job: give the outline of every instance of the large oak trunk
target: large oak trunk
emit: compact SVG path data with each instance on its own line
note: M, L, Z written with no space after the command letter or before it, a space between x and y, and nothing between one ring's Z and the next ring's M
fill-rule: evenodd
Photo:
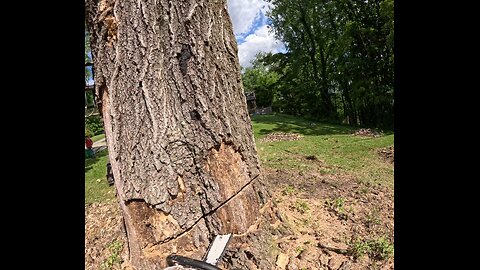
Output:
M91 45L95 71L96 91L102 102L101 109L103 115L110 159L119 201L125 221L131 263L138 269L160 269L165 266L165 257L172 253L200 258L215 235L226 233L243 234L258 220L260 209L265 202L266 194L260 181L260 169L241 81L236 42L225 1L207 0L203 1L129 0L86 0L86 18L91 38Z

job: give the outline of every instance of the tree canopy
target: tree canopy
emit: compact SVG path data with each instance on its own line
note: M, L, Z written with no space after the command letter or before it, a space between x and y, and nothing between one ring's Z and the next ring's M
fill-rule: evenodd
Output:
M247 68L243 75L245 89L256 91L257 101L263 105L273 105L274 109L286 113L308 115L319 119L342 120L353 125L393 128L394 88L393 66L394 62L393 47L394 23L393 10L394 4L393 0L376 0L364 1L342 0L266 0L273 5L267 15L271 21L271 27L277 38L283 41L287 49L286 53L258 55L252 68Z

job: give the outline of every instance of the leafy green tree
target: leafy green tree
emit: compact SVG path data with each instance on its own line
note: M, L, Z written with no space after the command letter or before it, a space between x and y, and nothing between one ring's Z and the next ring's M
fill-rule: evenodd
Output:
M260 60L263 54L259 54L254 61L253 67L249 68L245 68L242 74L242 79L245 91L251 91L255 92L256 98L256 104L261 107L271 106L274 100L276 89L276 83L278 80L278 74L274 71L269 70Z
M261 59L279 74L277 82L275 96L285 104L294 113L307 114L318 118L345 119L352 125L363 125L385 127L393 127L393 65L394 61L393 52L394 18L393 13L394 1L390 0L357 1L349 0L268 0L272 5L272 9L267 15L271 20L276 37L284 42L288 52L278 57L266 56Z

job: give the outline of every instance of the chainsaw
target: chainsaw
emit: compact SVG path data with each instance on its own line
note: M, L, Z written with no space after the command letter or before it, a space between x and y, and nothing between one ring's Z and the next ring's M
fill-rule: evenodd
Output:
M231 234L227 234L225 235L217 235L210 245L207 251L202 260L198 260L174 254L169 255L166 259L168 267L163 270L181 270L179 269L187 270L191 269L206 270L221 270L217 265L222 257L227 246L231 238Z

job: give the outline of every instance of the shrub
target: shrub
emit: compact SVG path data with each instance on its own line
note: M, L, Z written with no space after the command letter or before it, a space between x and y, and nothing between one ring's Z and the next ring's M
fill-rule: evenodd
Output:
M89 137L93 137L94 136L93 132L92 132L87 128L85 128L85 136Z
M87 130L93 134L92 136L98 135L104 132L103 122L100 116L92 116L85 119L85 128L87 133Z

